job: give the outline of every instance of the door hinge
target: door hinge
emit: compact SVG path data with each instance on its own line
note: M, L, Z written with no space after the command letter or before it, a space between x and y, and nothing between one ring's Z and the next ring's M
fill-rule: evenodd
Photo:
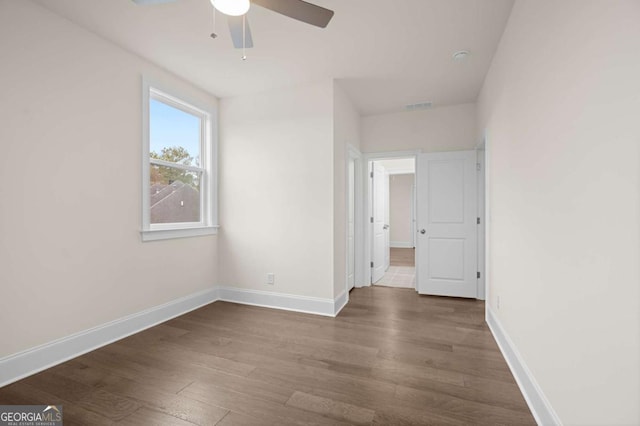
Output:
M477 274L477 278L480 279L481 278L481 274L478 270Z
M370 219L370 223L374 223L374 219L372 216Z
M480 217L477 217L477 224L480 224L481 222L481 221Z
M372 170L370 173L370 177L373 178L374 177L374 173Z
M370 265L372 269L374 266L373 260L371 263L370 261Z
M481 163L476 163L477 172L478 171L482 170L481 169Z

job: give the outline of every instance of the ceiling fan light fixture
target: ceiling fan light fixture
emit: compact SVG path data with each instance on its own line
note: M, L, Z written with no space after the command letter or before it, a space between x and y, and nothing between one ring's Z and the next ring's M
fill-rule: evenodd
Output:
M239 16L243 15L247 13L250 7L250 0L211 0L211 3L215 9L222 13L226 15L233 16Z

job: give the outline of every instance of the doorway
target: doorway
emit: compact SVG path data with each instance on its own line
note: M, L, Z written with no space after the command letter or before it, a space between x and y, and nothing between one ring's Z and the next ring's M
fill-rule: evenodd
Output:
M364 285L390 285L396 287L412 287L421 294L485 299L484 256L485 235L484 212L484 159L487 154L480 149L472 151L445 152L424 154L416 152L370 154L366 156L367 164L366 178L369 183L366 202L368 214L365 218L367 261L370 265ZM403 174L412 175L413 179L410 237L398 237L398 224L393 225L392 216L393 194L392 181L401 182ZM406 159L414 165L412 170L390 172L390 164Z
M369 165L371 185L370 192L371 196L370 200L371 250L371 285L416 289L415 245L415 157L406 157L370 160Z

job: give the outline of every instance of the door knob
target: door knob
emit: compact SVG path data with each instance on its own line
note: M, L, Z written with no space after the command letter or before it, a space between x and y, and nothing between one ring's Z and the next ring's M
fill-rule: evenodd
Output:
M385 230L389 229L390 226L388 224L384 224L383 227L384 231Z
M420 232L421 234L425 234L426 232L426 230L425 229L421 229Z

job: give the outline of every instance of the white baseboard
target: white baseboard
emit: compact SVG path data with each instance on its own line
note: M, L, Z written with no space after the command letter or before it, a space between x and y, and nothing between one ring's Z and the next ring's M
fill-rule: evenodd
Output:
M334 317L338 315L340 311L345 307L348 302L349 298L349 296L348 298L349 292L345 290L339 296L335 298L334 303Z
M344 292L334 300L236 288L214 287L107 323L15 354L0 359L0 387L4 386L134 334L218 300L250 305L335 317L348 301L348 292Z
M218 300L217 288L211 288L113 321L0 359L0 387L4 386L31 375L141 331Z
M218 287L218 294L219 300L236 303L278 309L334 317L346 303L346 294L340 296L336 300L279 293L256 290L227 287ZM341 299L345 299L344 303ZM340 302L343 306L339 306ZM338 305L339 309L335 309Z
M504 329L493 311L487 307L487 322L492 333L502 353L508 364L513 375L538 425L550 426L563 424L557 415L532 374L525 363L516 347Z
M395 248L414 248L414 246L412 242L396 241L390 241L390 247Z

